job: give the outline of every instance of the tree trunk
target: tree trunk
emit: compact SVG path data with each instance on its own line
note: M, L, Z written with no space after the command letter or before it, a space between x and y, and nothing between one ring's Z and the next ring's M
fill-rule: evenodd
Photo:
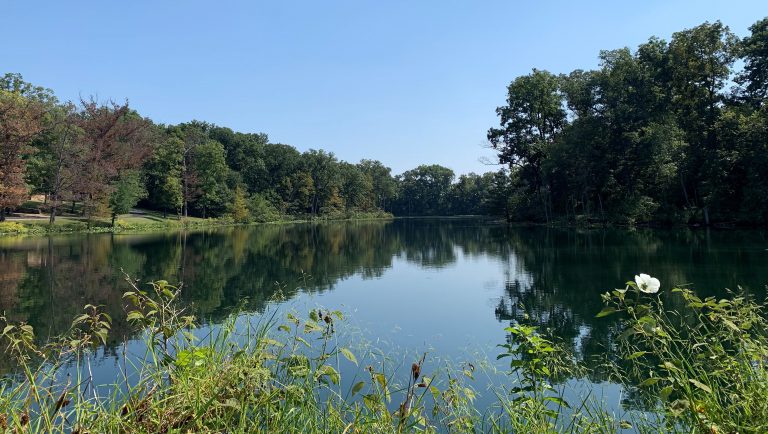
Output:
M189 176L187 164L187 151L185 151L182 162L182 168L183 190L183 194L182 213L184 218L188 217L188 212L189 186Z
M57 211L57 206L56 202L52 198L52 204L50 212L49 221L49 225L54 225L55 223L55 219Z
M111 225L114 229L115 225L116 217L116 213L113 212L112 214L111 221Z
M709 211L708 206L704 206L703 209L704 218L705 222L705 226L710 226L710 224Z
M602 222L605 224L606 220L605 219L605 215L601 196L598 192L597 198L598 196L600 210Z
M683 179L682 174L680 174L680 180L681 186L687 206L690 207L691 205L686 187Z
M6 220L5 211L5 207L0 207L0 222L4 222Z

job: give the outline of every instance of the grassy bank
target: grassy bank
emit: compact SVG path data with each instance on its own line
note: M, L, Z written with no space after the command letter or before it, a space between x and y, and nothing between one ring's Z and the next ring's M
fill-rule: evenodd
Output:
M498 359L508 362L505 379L488 390L476 391L472 384L480 364L441 366L426 354L409 360L393 360L366 345L352 346L338 336L345 329L343 312L314 310L307 315L267 313L257 317L233 315L227 323L201 338L194 338L196 320L177 304L178 290L164 282L134 286L125 296L127 319L142 337L147 351L124 359L114 384L93 385L90 361L95 348L107 341L112 319L90 305L74 322L70 333L42 347L34 344L34 330L26 324L5 324L1 335L8 355L20 366L18 378L7 380L0 391L0 427L12 432L117 432L143 433L166 432L300 432L311 433L472 432L525 433L582 432L610 433L624 429L645 432L760 433L768 429L768 372L768 336L762 305L736 295L724 300L701 299L688 290L666 290L677 308L667 309L658 294L659 286L639 275L638 281L604 295L605 307L599 316L620 315L615 337L617 359L608 367L616 381L646 398L649 412L622 420L587 394L578 402L565 402L562 379L583 375L583 369L555 338L542 335L535 327L518 323L506 329L510 339L499 347ZM482 408L475 403L478 392L494 397L492 405Z
M176 217L163 218L160 214L150 213L142 215L125 215L116 220L114 227L109 218L93 218L89 220L83 218L67 216L58 217L53 225L49 224L48 218L16 219L0 222L0 236L37 235L73 233L129 233L140 232L173 231L184 229L196 229L223 226L269 223L290 223L318 221L382 219L392 218L392 214L381 212L356 212L354 213L341 213L319 217L307 216L283 216L255 221L236 221L227 217L211 219L206 219L191 217L180 219Z

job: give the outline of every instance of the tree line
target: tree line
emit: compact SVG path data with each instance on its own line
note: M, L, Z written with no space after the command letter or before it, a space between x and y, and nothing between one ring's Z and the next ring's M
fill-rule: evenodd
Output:
M511 219L546 221L586 219L618 222L711 223L767 223L768 217L768 24L767 17L750 26L750 34L740 40L722 22L707 23L672 34L670 42L653 37L633 51L627 48L600 52L600 68L556 75L541 69L517 78L509 84L506 105L498 108L499 127L489 129L487 137L502 162L510 167L511 181L508 208Z
M60 214L80 216L89 220L97 216L111 216L113 225L117 217L137 206L181 217L228 217L238 222L273 221L286 218L343 217L389 213L412 216L486 213L485 190L496 181L493 174L459 176L457 183L453 170L437 165L423 165L396 176L380 161L365 159L355 164L339 160L331 153L321 150L298 151L294 146L270 142L266 134L238 132L198 120L171 126L155 123L124 103L109 102L101 103L93 99L82 99L76 103L59 101L51 90L24 82L22 75L10 73L0 77L0 222L8 213L29 201L31 194L45 195L43 210L50 212L51 225Z
M401 216L458 215L481 214L502 216L508 221L720 224L768 224L768 17L750 27L751 34L741 40L719 21L674 33L669 42L653 37L633 51L627 48L601 52L599 69L558 74L537 70L513 80L507 88L507 104L496 109L500 124L486 135L504 169L481 174L456 175L451 169L438 165L422 165L393 177L391 169L375 159L349 164L322 150L299 151L291 145L270 142L266 134L240 132L197 120L176 125L156 124L125 104L84 99L76 103L59 103L52 91L25 82L19 74L0 76L0 219L29 199L29 193L44 194L51 223L63 212L84 216L111 215L113 220L137 205L181 217L228 217L238 222L390 213Z

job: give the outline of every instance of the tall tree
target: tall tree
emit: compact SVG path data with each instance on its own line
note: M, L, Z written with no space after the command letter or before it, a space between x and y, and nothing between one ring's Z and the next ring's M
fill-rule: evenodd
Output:
M452 183L455 175L451 169L438 165L421 165L416 168L405 172L398 176L400 195L397 208L402 215L439 215L448 213L448 200Z
M81 101L82 108L77 119L78 126L82 132L78 137L83 153L78 161L80 174L74 183L73 189L82 199L84 212L89 218L100 206L105 205L114 188L114 184L125 172L139 169L152 150L152 143L155 138L151 126L151 122L142 118L130 109L127 103L120 105L113 102L102 105L92 99Z
M167 212L171 210L180 214L184 199L182 188L182 167L184 155L184 141L177 134L165 133L154 149L152 156L147 160L145 167L148 197L149 204L155 208L162 210L165 219Z
M550 215L549 204L545 189L545 180L542 169L542 165L547 156L551 146L557 138L566 122L563 97L560 87L560 78L548 72L534 69L531 74L517 78L508 86L507 105L495 109L500 119L500 128L491 128L488 132L487 137L493 148L498 151L499 161L503 164L508 164L510 168L519 167L521 177L530 184L531 191L539 197L545 219L549 221Z
M220 215L225 211L231 199L231 192L227 184L229 170L226 164L224 148L222 144L214 140L208 140L195 148L194 159L194 165L195 177L199 194L195 201L195 207L200 210L202 217L206 218L209 214Z
M333 153L329 153L321 150L312 150L312 149L302 154L302 163L312 180L313 189L309 213L317 216L322 211L329 211L336 210L340 204L337 202L340 185L339 168L338 161Z
M146 197L147 193L140 172L136 170L124 170L114 182L112 187L112 191L109 198L109 205L111 212L111 225L114 227L118 215L128 213L142 198Z
M0 88L0 222L5 220L6 209L16 207L28 199L28 190L25 180L25 173L26 169L25 156L32 151L30 144L33 138L42 131L45 113L45 107L40 101L23 96L20 92L11 92Z
M374 194L374 206L382 210L386 211L390 206L391 201L395 198L397 190L397 185L391 173L391 169L378 160L363 159L358 165L362 171L370 180L373 196Z
M674 33L669 48L673 105L676 111L678 122L685 135L688 146L686 164L682 169L683 183L683 193L687 202L703 211L705 223L709 224L709 207L714 200L713 194L717 175L717 135L714 128L720 113L721 104L725 96L723 90L731 75L731 66L734 62L737 39L728 28L718 21L714 23L705 23L694 28Z
M765 98L768 97L768 16L752 25L749 29L752 33L742 40L739 46L739 52L744 61L744 68L741 74L739 75L738 80L745 88L745 92L748 98L754 103L761 104L765 104Z
M79 176L79 160L84 153L83 142L79 138L81 131L77 125L77 110L75 104L67 103L55 106L50 112L48 126L44 132L35 143L37 151L28 164L33 167L28 171L27 179L35 188L37 192L46 194L50 214L49 219L49 224L53 225L63 200L71 196L72 189Z
M183 143L181 166L182 192L182 214L184 218L188 217L190 204L196 197L198 193L197 184L198 184L195 158L197 148L208 140L208 136L207 131L210 127L207 123L196 121L185 124L181 124L173 129L173 133L179 136Z

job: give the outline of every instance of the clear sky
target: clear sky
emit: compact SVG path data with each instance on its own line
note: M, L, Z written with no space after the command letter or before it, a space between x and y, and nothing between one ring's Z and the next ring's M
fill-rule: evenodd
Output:
M439 163L460 173L488 171L478 158L494 154L483 146L487 129L496 125L495 108L504 103L506 84L535 67L557 73L597 67L598 50L635 46L653 35L668 39L674 31L719 19L740 37L748 33L748 26L768 14L768 1L511 1L387 1L361 0L339 1L182 1L138 0L124 1L0 0L0 73L17 72L35 84L52 88L63 101L93 94L102 99L128 99L134 108L157 122L178 123L197 118L244 132L266 132L272 141L291 144L301 150L321 148L335 153L340 159L355 162L363 158L379 159L398 173L424 163Z

